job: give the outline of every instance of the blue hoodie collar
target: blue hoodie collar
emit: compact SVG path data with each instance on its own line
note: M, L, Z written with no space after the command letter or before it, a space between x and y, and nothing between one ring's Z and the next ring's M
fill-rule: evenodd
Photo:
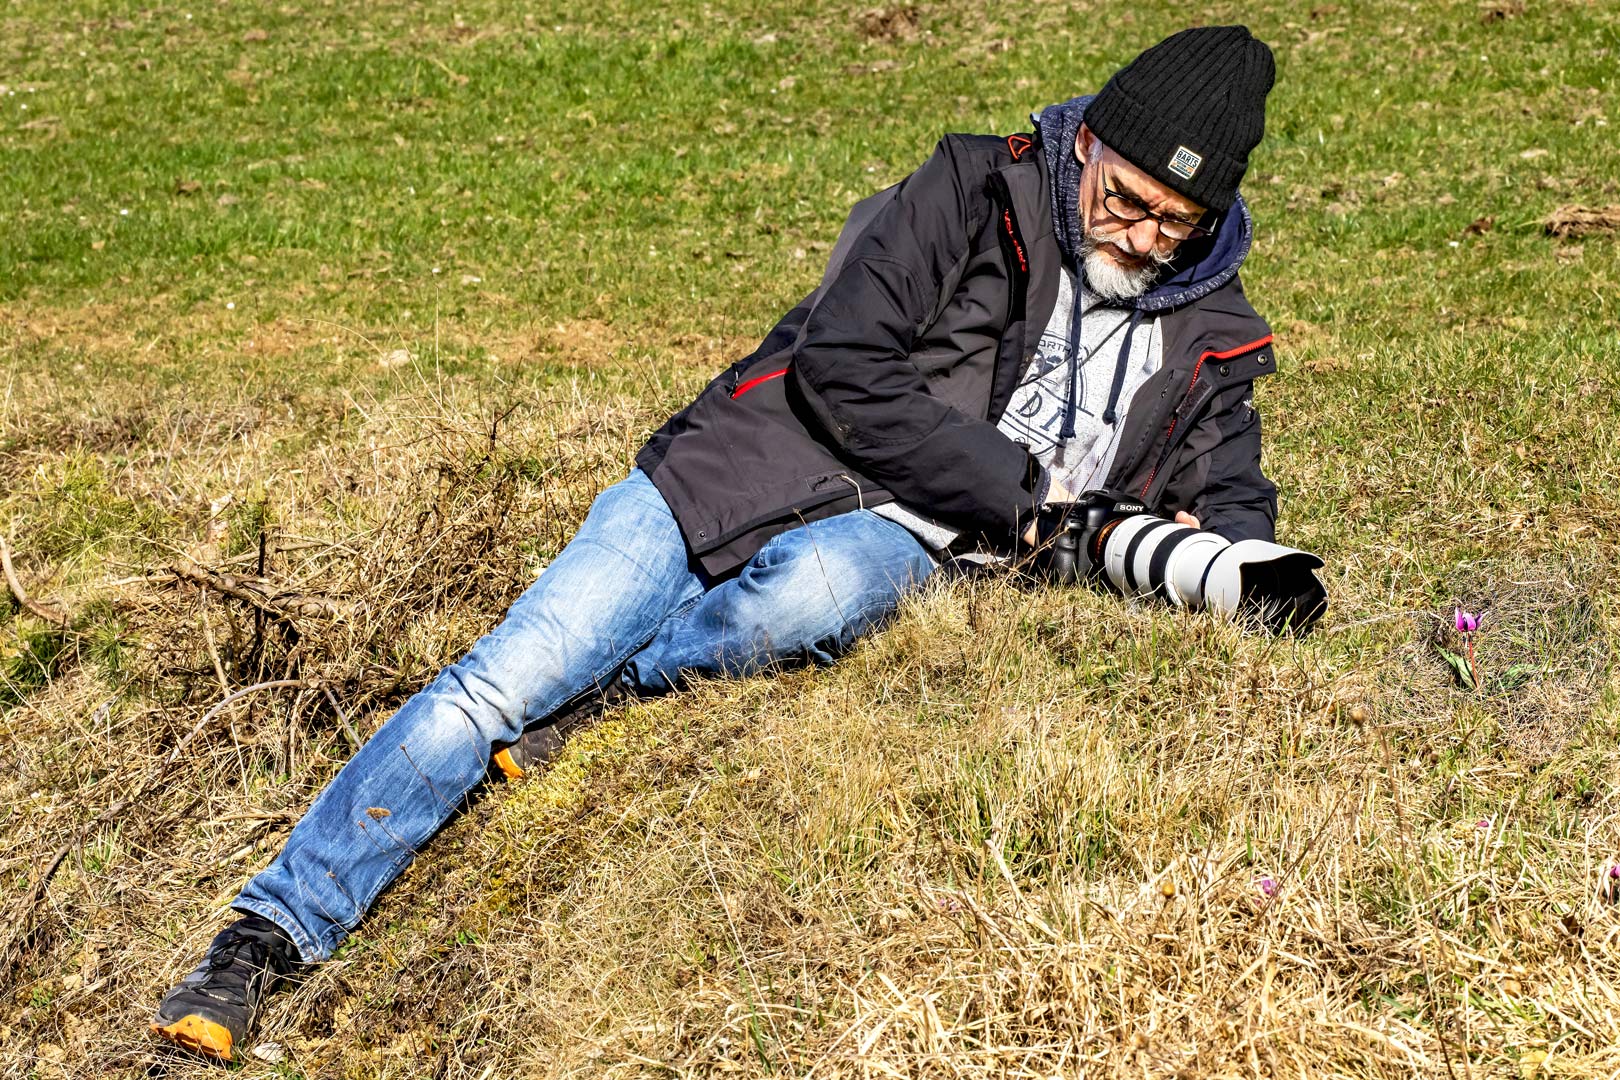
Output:
M1165 271L1169 274L1129 304L1140 312L1159 313L1186 306L1219 289L1236 276L1253 243L1253 220L1241 195L1237 196L1212 237L1183 246ZM1044 142L1052 199L1053 225L1067 260L1074 261L1070 237L1079 237L1083 231L1078 220L1078 183L1082 168L1071 151L1086 109L1093 96L1087 94L1030 115Z

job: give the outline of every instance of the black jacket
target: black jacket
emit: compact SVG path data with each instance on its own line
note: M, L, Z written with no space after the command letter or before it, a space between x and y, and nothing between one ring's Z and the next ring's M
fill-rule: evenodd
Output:
M895 499L1004 550L1012 547L1033 512L1041 466L996 426L1055 308L1061 256L1053 231L1044 151L1036 135L954 136L944 138L928 162L902 182L857 204L836 244L820 286L782 319L753 353L733 364L652 436L635 459L666 499L691 549L710 573L723 574L746 562L770 537L808 521ZM1228 539L1272 538L1277 492L1260 469L1260 420L1252 404L1252 381L1274 369L1270 330L1245 300L1235 269L1248 247L1251 224L1241 203L1213 238L1179 252L1168 281L1138 304L1162 320L1163 364L1133 396L1107 486L1137 493L1165 515L1185 509Z

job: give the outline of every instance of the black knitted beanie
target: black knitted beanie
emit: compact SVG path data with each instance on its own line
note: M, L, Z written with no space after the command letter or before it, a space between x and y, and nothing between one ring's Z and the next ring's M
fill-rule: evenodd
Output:
M1171 189L1211 209L1224 212L1232 205L1248 163L1248 156L1264 135L1264 101L1276 78L1272 51L1241 25L1185 29L1146 50L1110 79L1085 111L1084 121L1103 143Z

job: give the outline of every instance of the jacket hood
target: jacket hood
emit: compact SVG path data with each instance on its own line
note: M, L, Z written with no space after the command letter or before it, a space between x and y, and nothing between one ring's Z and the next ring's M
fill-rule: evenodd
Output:
M1252 245L1254 225L1241 193L1221 219L1213 236L1183 245L1154 286L1129 302L1140 312L1156 314L1186 306L1219 289L1236 276ZM1050 182L1055 231L1061 239L1068 235L1070 218L1077 224L1077 190L1082 167L1068 148L1073 146L1087 106L1096 95L1086 95L1031 113L1031 119L1045 146Z

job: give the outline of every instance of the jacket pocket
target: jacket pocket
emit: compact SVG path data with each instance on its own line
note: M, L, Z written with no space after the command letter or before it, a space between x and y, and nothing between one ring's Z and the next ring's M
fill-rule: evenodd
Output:
M1226 350L1206 350L1199 357L1181 401L1171 416L1163 449L1139 492L1139 497L1147 499L1154 480L1160 476L1170 462L1172 454L1185 439L1192 426L1201 418L1202 411L1215 396L1229 384L1218 386L1212 384L1212 380L1199 381L1207 361L1228 361L1259 350L1272 342L1274 336L1268 333L1260 339ZM1229 374L1228 366L1224 364L1219 368L1222 379Z
M729 395L734 401L758 386L776 379L786 376L790 370L790 365L785 365L776 369L744 379L739 376L738 384L731 390Z

